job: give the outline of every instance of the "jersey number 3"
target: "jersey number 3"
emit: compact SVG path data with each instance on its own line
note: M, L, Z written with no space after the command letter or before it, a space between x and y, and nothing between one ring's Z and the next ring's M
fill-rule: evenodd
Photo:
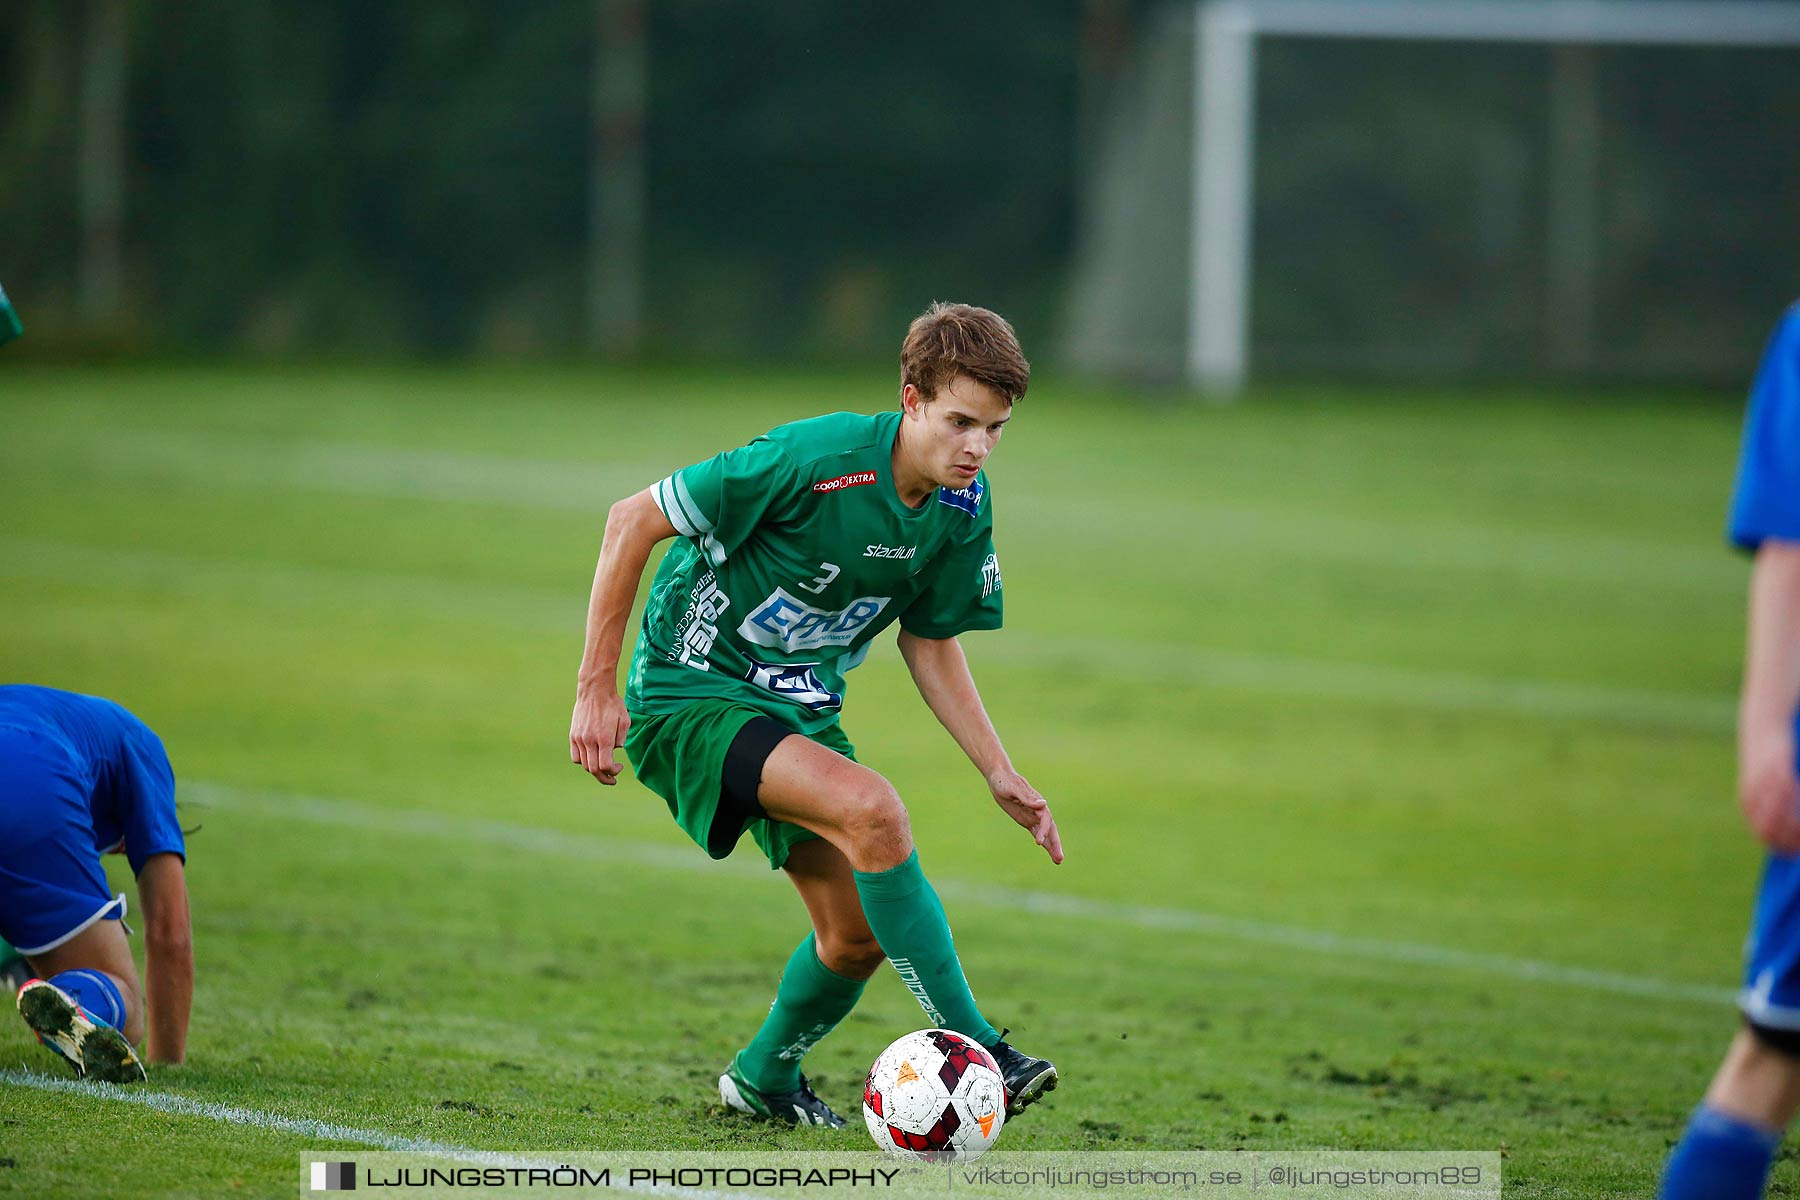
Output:
M839 575L841 568L836 564L828 562L820 562L820 568L826 573L814 578L810 584L798 584L800 588L814 594L821 594L825 588Z

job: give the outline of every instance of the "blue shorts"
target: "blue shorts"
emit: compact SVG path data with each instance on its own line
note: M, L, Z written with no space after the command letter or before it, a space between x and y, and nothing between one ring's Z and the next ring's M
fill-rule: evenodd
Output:
M96 846L86 780L73 748L47 730L0 724L0 937L26 956L50 952L102 919L121 919L126 911L124 894L112 895Z

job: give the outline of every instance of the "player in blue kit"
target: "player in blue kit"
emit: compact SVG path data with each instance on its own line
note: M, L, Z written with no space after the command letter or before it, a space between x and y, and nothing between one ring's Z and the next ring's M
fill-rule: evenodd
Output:
M1800 710L1800 304L1787 310L1769 343L1752 390L1729 526L1730 540L1755 556L1750 587L1747 648L1738 727L1738 793L1746 821L1769 850L1753 916L1741 1010L1744 1023L1666 1167L1660 1195L1667 1200L1731 1200L1761 1196L1780 1140L1800 1105L1800 776L1797 772L1796 725Z
M161 742L143 722L112 701L48 688L0 685L0 937L17 949L37 975L18 990L17 1008L42 1043L71 1063L78 1075L113 1082L141 1081L146 1072L134 1046L148 1033L147 1056L152 1063L184 1060L194 979L183 834L176 820L174 778ZM137 878L146 936L146 973L141 985L125 934L126 896L111 894L100 857L123 852Z

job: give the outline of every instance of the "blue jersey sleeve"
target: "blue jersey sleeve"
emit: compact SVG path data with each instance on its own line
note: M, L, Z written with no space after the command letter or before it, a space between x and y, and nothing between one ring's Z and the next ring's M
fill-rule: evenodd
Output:
M177 819L175 804L175 782L172 770L160 739L140 722L125 739L126 770L123 775L120 811L125 853L133 874L139 874L148 858L159 853L177 853L185 860L185 840Z
M1753 385L1744 428L1736 486L1728 526L1730 541L1746 550L1755 551L1766 538L1800 542L1800 306L1787 309L1769 342Z

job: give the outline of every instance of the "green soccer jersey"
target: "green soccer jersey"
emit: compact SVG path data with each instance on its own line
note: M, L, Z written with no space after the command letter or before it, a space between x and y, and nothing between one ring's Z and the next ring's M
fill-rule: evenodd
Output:
M667 553L654 579L628 677L626 704L635 713L669 713L702 696L740 701L806 734L831 726L840 714L846 672L863 660L873 639L896 619L907 632L933 639L1002 625L1001 577L992 543L992 508L985 473L964 489L938 488L919 509L904 505L894 485L891 455L903 415L895 411L873 416L843 412L783 425L747 444L673 473L653 488L656 503L684 538Z

